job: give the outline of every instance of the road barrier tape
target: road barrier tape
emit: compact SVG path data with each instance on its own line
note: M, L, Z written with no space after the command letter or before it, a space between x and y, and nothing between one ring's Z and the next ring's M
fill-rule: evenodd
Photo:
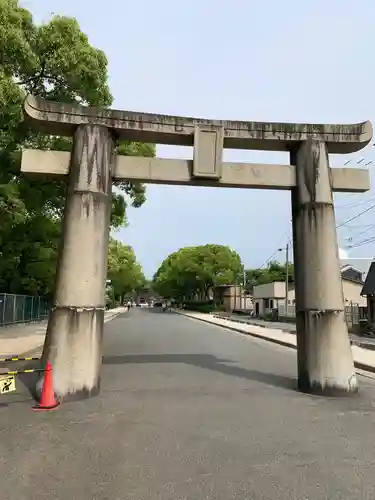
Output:
M24 361L40 361L40 358L34 357L12 357L8 358L0 358L0 362L7 362Z
M45 370L43 367L38 369L32 369L18 370L10 371L3 373L0 372L0 394L3 394L15 391L16 389L16 384L15 379L16 375L27 374L38 372L44 372Z
M5 372L1 373L0 371L0 377L3 376L7 376L25 374L37 372L43 372L46 370L43 368L39 368L37 369L32 369L18 370Z
M0 373L0 394L3 394L15 391L16 387L15 377L18 375L43 372L47 370L44 368L34 368L36 369L31 369L17 370ZM18 358L17 360L21 359L21 360L29 358ZM33 359L39 359L37 358L30 358Z

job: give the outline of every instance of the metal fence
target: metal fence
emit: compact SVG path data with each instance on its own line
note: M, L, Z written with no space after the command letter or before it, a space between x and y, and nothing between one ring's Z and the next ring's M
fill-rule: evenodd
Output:
M345 307L345 318L349 328L352 328L359 325L361 319L366 318L367 314L367 308L363 306L359 306L359 304L353 303ZM291 318L295 317L295 305L288 305L288 311L287 316ZM285 319L285 306L279 305L278 314L281 321L284 316Z
M10 294L0 294L0 327L11 324L22 323L44 319L48 316L50 308L50 302L45 297Z

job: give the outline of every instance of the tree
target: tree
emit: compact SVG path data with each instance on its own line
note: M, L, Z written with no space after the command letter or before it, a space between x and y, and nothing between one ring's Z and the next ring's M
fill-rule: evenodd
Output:
M208 244L208 245L192 247L185 247L169 255L163 262L155 274L153 281L153 288L161 295L181 300L191 300L197 297L203 300L207 299L211 290L214 291L218 286L233 283L242 272L243 268L239 255L228 247L220 245Z
M48 23L38 26L34 24L31 13L20 6L18 0L0 0L0 278L0 291L19 293L50 293L55 270L56 248L60 230L60 222L65 200L66 179L50 180L20 176L20 152L23 147L69 151L71 147L71 138L46 136L31 130L23 120L22 106L25 95L30 92L48 99L104 107L111 106L112 97L108 87L107 60L103 52L91 46L87 37L81 30L76 20L72 18L54 16ZM112 198L112 227L118 227L126 223L125 214L127 203L139 208L145 201L145 187L139 183L119 182ZM118 154L154 156L155 146L121 141L117 146Z
M251 292L254 285L269 283L275 281L286 281L286 264L282 264L276 261L270 261L267 267L262 269L258 268L246 270L246 286L247 290ZM288 264L288 278L290 283L294 281L294 269L293 264Z
M126 294L140 289L147 283L141 267L139 263L137 262L133 248L111 238L109 246L108 265L108 278L111 282L112 288L116 299L122 302Z

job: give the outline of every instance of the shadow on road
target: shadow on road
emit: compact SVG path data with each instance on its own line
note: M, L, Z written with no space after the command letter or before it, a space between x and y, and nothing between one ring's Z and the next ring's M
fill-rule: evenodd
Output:
M5 408L7 408L12 405L19 404L30 403L34 404L34 398L20 399L13 398L11 394L10 394L6 397L8 398L6 402L3 403L2 401L0 404L0 409Z
M166 316L173 314L173 315L178 314L172 310L172 311L163 311L161 307L150 307L148 308L138 308L135 310L141 310L142 312L147 311L145 312L152 313L163 314Z
M129 364L134 363L138 364L145 363L182 363L197 367L211 370L219 372L223 374L263 383L273 386L296 390L297 386L297 381L293 378L271 373L261 372L254 370L246 369L238 366L226 364L227 363L232 363L233 361L225 359L219 359L213 355L205 354L142 354L138 355L105 356L102 363L106 365Z

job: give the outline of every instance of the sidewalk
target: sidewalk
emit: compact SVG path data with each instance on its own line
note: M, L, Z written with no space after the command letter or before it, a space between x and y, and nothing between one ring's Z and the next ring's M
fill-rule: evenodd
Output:
M13 325L0 328L0 357L24 356L32 351L33 357L37 357L41 356L43 346L47 327L47 320L44 321L24 324ZM105 312L105 323L113 319L117 316L127 311L126 307L118 307Z
M295 332L290 332L276 328L269 328L244 322L235 321L212 314L208 314L192 312L176 311L177 313L195 319L220 326L234 331L272 342L277 344L296 349L296 337ZM359 346L352 342L353 357L356 368L375 373L375 352Z
M272 329L277 329L287 333L296 334L296 327L295 323L278 322L268 321L263 320L256 318L251 318L243 316L236 314L231 314L224 316L235 322L239 323L243 323L267 328ZM371 337L365 337L350 333L349 335L352 345L356 345L365 349L374 350L375 352L375 338ZM222 315L218 314L214 317L225 317Z

